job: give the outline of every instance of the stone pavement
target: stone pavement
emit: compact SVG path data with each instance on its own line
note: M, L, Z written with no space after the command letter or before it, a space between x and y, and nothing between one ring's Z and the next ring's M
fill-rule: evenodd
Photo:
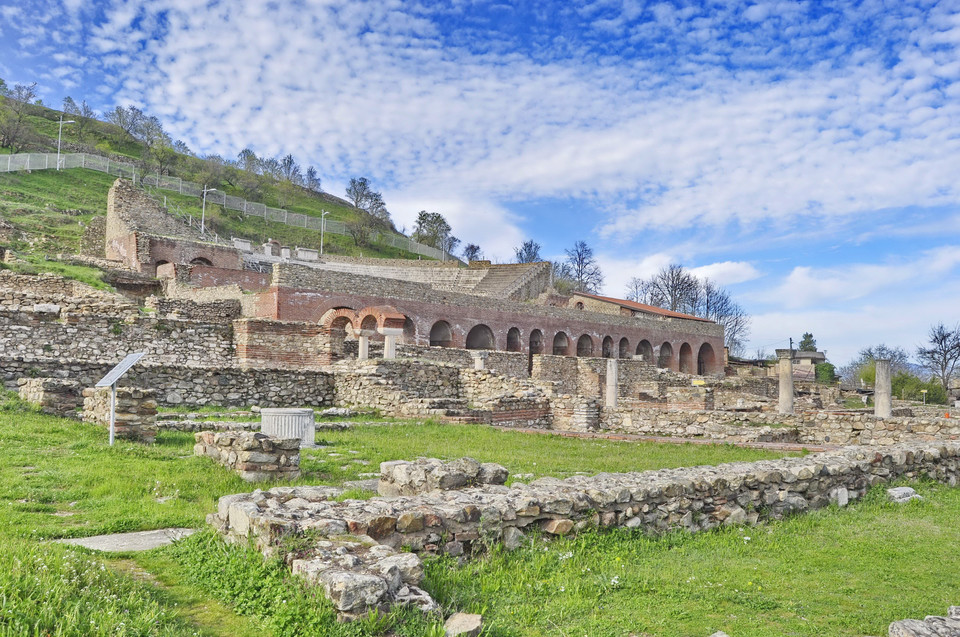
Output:
M79 538L56 540L56 542L73 545L106 552L144 551L170 544L174 541L188 536L194 533L197 529L177 528L165 528L156 530L103 535Z

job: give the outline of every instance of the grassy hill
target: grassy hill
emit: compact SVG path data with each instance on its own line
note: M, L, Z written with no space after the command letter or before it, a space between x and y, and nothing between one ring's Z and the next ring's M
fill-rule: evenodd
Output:
M36 261L47 255L77 252L84 226L96 215L105 214L107 192L116 177L91 170L69 169L60 171L48 170L0 174L0 219L12 227L0 228L0 242ZM210 185L229 195L319 218L324 210L329 212L327 219L349 223L370 218L367 213L330 194L315 192L261 175L253 175L224 162L175 153L162 173L186 180ZM93 153L136 165L140 174L156 172L159 167L144 145L115 125L89 119L83 129L81 140L75 125L63 126L62 151ZM250 217L208 202L206 209L206 225L222 237L242 237L261 243L272 237L285 245L319 248L321 232ZM56 152L59 112L36 104L26 108L24 146L19 152ZM419 258L414 254L374 241L359 247L351 237L326 232L324 238L324 252L372 257ZM154 188L151 193L174 213L201 216L201 199ZM10 112L10 103L0 97L0 117ZM0 154L9 153L9 149L0 149ZM382 227L381 232L393 233Z

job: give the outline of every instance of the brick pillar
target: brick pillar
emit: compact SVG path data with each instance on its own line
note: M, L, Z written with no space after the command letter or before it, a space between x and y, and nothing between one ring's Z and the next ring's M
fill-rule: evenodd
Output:
M605 408L616 408L618 400L619 370L619 361L616 359L608 359L606 367L606 380L605 403Z
M779 395L778 414L790 415L794 413L794 386L793 381L792 358L790 353L780 355L779 364Z
M875 387L874 396L875 408L874 413L877 417L884 418L888 418L892 416L892 392L891 369L891 361L888 359L875 359Z

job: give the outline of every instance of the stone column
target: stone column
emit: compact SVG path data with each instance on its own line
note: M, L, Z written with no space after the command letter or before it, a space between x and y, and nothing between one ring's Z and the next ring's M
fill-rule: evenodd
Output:
M606 381L605 404L605 408L616 408L618 403L619 365L618 359L607 359L606 372Z
M794 386L793 381L792 358L789 352L786 354L781 354L779 361L779 396L778 413L786 415L794 413Z
M369 338L376 333L372 330L356 330L355 333L358 339L358 360L367 360L369 357Z
M875 386L874 397L875 407L874 412L875 416L882 418L888 418L892 416L892 396L891 373L891 361L888 359L875 359Z
M484 350L477 351L471 351L471 355L474 361L474 370L481 370L485 369L485 361L488 356L488 352Z
M403 328L378 328L379 333L384 335L384 359L396 359L396 349L397 337L403 335Z

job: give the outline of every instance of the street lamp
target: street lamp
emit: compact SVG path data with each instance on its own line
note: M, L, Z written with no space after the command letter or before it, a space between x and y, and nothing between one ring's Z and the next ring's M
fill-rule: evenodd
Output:
M325 229L325 216L331 213L328 211L323 211L321 217L321 233L320 252L321 256L323 253L324 233Z
M208 192L214 192L218 190L214 188L206 188L205 186L202 192L203 196L202 212L201 221L201 235L205 235L205 208L206 196Z
M58 142L57 163L57 170L60 171L61 160L60 158L61 154L61 150L62 128L64 124L68 124L77 123L73 120L63 120L63 114L61 114L59 120Z

